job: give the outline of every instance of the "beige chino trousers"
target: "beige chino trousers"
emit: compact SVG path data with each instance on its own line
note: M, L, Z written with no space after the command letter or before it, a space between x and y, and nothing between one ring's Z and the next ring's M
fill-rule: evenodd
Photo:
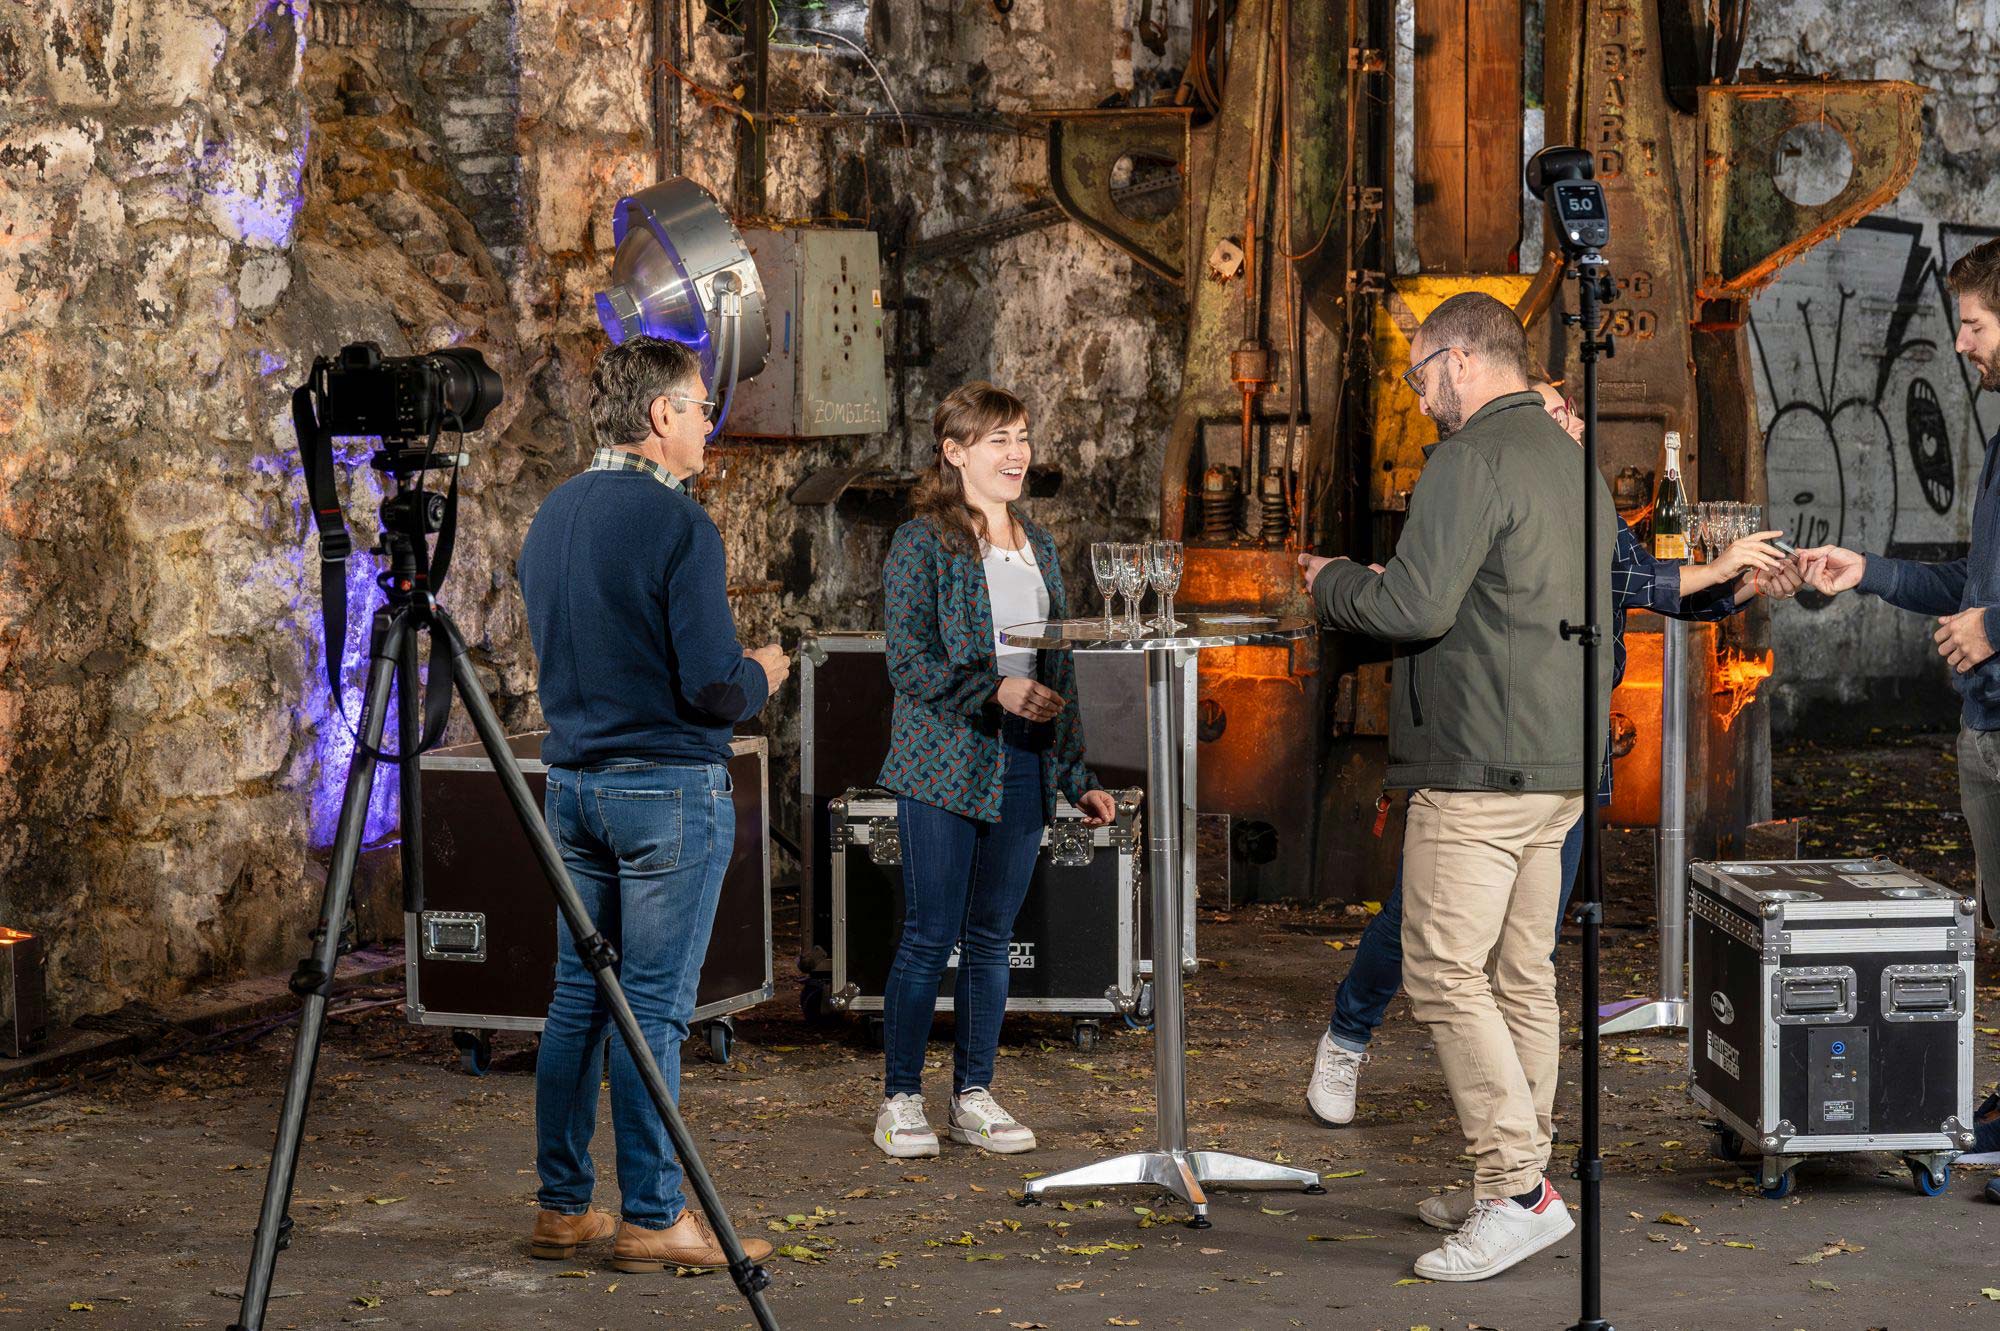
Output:
M1517 794L1420 789L1411 793L1403 855L1403 918L1404 984L1415 1014L1429 1029L1475 1165L1475 1198L1487 1200L1526 1193L1541 1181L1551 1152L1551 1113L1558 1077L1559 1015L1551 950L1560 898L1560 849L1583 807L1581 792Z

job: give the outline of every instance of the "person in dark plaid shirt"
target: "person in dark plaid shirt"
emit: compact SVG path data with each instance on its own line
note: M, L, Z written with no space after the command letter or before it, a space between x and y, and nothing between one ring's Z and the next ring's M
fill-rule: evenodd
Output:
M1740 611L1756 594L1789 598L1803 582L1798 567L1764 542L1778 532L1766 532L1735 542L1706 565L1679 565L1657 561L1620 517L1612 563L1612 637L1616 677L1622 678L1626 661L1624 630L1626 612L1637 609L1690 620L1722 620ZM1349 971L1337 992L1328 1028L1320 1038L1308 1094L1309 1112L1322 1124L1338 1127L1354 1117L1358 1073L1373 1035L1402 984L1401 889L1400 872L1397 885L1362 935ZM1552 384L1535 381L1550 416L1580 443L1584 424L1571 403ZM1562 897L1558 915L1559 927L1572 892L1581 853L1581 820L1571 830L1561 852ZM1611 800L1611 769L1607 756L1598 795L1600 805Z

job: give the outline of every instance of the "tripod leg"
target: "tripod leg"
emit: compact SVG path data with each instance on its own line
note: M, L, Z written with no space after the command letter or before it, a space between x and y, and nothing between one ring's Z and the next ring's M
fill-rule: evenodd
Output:
M424 908L422 868L423 841L421 818L421 790L419 764L411 759L399 764L399 792L400 858L404 912L421 912ZM414 630L404 633L395 661L398 741L397 752L402 755L414 755L421 742L421 721L419 705L418 636Z
M229 1331L261 1331L276 1257L285 1228L303 1125L314 1077L321 1034L376 767L373 753L382 742L389 692L399 650L411 631L406 621L385 608L377 612L371 630L370 666L364 695L360 740L350 765L323 901L321 923L313 955L301 962L290 984L304 1003L239 1315ZM398 701L405 712L413 706L407 695Z
M502 727L466 653L465 644L454 623L441 611L434 611L434 632L444 636L457 689L540 863L586 964L590 967L679 1158L688 1184L705 1212L729 1262L730 1273L762 1328L775 1331L776 1323L764 1302L763 1291L771 1283L768 1273L747 1259L732 1223L697 1152L615 972L616 953L590 920L508 744Z

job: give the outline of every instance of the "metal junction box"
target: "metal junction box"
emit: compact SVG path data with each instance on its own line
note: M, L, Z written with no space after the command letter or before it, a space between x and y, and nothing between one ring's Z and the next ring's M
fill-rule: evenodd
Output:
M1790 1171L1803 1157L1832 1152L1879 1151L1904 1154L1922 1192L1942 1191L1952 1157L1972 1146L1973 913L1971 900L1880 858L1848 861L1697 862L1690 867L1690 1047L1692 1095L1720 1120L1725 1148L1761 1157L1760 1182L1769 1197L1790 1191Z
M725 432L732 436L795 438L875 434L886 430L888 399L878 238L869 231L788 228L743 231L765 287L771 346L764 371L738 386Z

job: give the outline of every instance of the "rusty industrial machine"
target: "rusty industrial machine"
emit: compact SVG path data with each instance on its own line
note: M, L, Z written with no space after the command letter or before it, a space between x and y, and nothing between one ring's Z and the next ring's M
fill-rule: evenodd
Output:
M1398 68L1393 0L1219 0L1198 10L1183 106L1059 114L1049 130L1049 169L1054 196L1073 220L1183 288L1188 303L1183 382L1161 477L1161 533L1189 543L1182 605L1255 605L1276 613L1310 612L1294 561L1300 551L1386 560L1433 431L1400 381L1413 331L1433 306L1460 290L1485 290L1516 308L1549 375L1560 381L1575 363L1575 331L1563 326L1561 258L1537 246L1538 224L1523 206L1521 166L1534 144L1523 70L1541 69L1541 139L1589 147L1612 211L1618 294L1602 318L1618 344L1600 379L1603 464L1626 517L1642 523L1667 430L1689 441L1684 477L1693 496L1763 501L1764 468L1744 326L1750 298L1784 263L1895 197L1915 167L1922 89L1906 83L1738 82L1747 1L1547 0L1541 34L1525 33L1521 0L1414 0L1414 55ZM1201 808L1230 815L1231 890L1244 897L1362 899L1387 892L1400 839L1400 812L1378 809L1385 760L1388 654L1381 644L1330 632L1302 646L1207 653L1200 675ZM1694 854L1725 852L1749 822L1769 817L1769 721L1755 687L1772 665L1762 609L1693 636L1689 819ZM1660 679L1657 621L1633 615L1631 669L1614 699L1615 822L1644 825L1657 819ZM1813 203L1783 193L1787 157L1807 132L1832 141L1851 169ZM1174 165L1185 186L1171 208L1132 209L1121 190L1139 169Z

